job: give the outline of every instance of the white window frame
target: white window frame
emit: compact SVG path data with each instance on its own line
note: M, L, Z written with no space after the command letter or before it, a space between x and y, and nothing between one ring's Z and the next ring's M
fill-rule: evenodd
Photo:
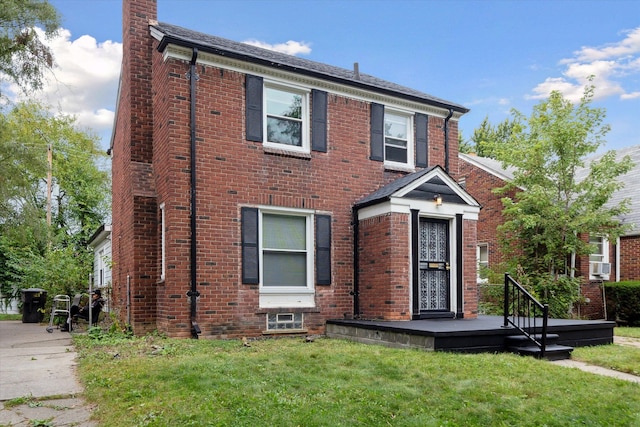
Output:
M383 145L384 163L385 165L393 168L410 169L414 168L414 113L385 106L383 124ZM387 116L392 115L402 117L406 120L406 126L407 162L405 163L395 161L387 160L386 150L387 148L387 137L386 132Z
M310 110L309 105L310 93L310 89L279 83L265 81L263 87L263 145L266 147L282 150L304 153L310 153ZM298 95L302 97L301 110L301 122L302 126L301 133L301 146L296 146L273 142L268 141L268 101L267 90L269 89L282 91Z
M98 283L98 287L102 288L103 286L104 288L105 276L105 265L104 256L105 252L104 248L99 250L97 260Z
M489 245L486 243L477 244L476 250L477 268L477 283L488 283L488 278L482 278L480 274L482 266L481 256L482 248L486 248L486 253L487 259L485 263L487 268L489 267Z
M313 211L298 209L283 209L271 207L259 208L258 228L259 230L259 263L260 267L259 300L259 304L261 308L269 308L280 307L284 308L299 307L315 307L315 299L314 276L315 268L314 250L315 246L314 237L314 218ZM306 282L306 286L264 286L263 273L264 269L263 218L264 214L269 215L300 216L306 218Z
M607 238L603 236L595 235L589 236L589 244L592 245L597 243L594 240L598 239L601 245L602 251L598 253L591 253L589 256L589 279L592 280L599 280L597 279L609 280L610 276L609 274L605 274L600 276L592 275L592 263L596 262L609 263L610 265L609 246L609 242ZM599 260L591 259L598 256Z
M161 270L160 279L165 281L166 273L166 222L165 207L165 203L160 203L161 223Z

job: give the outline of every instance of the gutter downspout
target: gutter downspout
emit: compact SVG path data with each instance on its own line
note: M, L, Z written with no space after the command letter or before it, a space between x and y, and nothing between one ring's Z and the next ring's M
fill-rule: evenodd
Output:
M615 259L615 269L616 273L615 280L616 282L620 282L620 267L621 263L620 258L620 249L621 241L620 243L620 238L619 236L616 240L615 248L616 252Z
M449 121L453 115L454 112L452 108L449 108L449 113L444 122L444 138L445 160L445 172L449 173Z
M352 223L354 236L353 239L353 263L354 267L353 276L353 288L350 294L354 297L353 304L353 316L356 320L360 317L359 298L359 231L358 210L355 206L352 211Z
M187 294L190 300L191 337L196 340L201 331L196 321L197 309L197 300L200 295L197 289L197 241L196 180L196 82L198 79L196 72L196 64L198 53L198 49L194 47L190 64L190 70L188 74L190 87L190 160L191 178L190 183L191 203L191 211L190 228L191 234L190 259L191 287Z

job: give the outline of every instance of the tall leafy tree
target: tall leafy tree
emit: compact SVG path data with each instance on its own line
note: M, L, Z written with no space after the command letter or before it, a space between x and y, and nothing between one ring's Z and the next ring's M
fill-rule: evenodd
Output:
M471 142L474 147L473 149L477 155L483 157L496 158L496 154L494 151L498 149L500 145L508 143L512 135L516 130L517 125L514 121L507 119L496 126L494 126L489 122L489 118L485 116L485 118L478 128L475 129L471 139Z
M0 80L12 82L23 90L40 88L45 70L53 68L54 58L51 49L44 43L45 39L56 34L60 24L60 16L54 7L46 0L0 0ZM40 27L40 31L35 29Z
M89 237L109 216L109 174L97 167L98 160L105 155L99 146L97 137L77 127L74 117L52 114L46 107L34 102L18 104L5 114L0 115L0 176L2 180L0 189L0 287L5 295L22 287L40 286L58 293L71 293L86 286L86 279L91 269L91 254L86 247ZM47 204L47 182L49 174L52 191L51 203ZM49 205L51 210L52 224L48 225L46 219Z
M543 298L558 294L557 290L564 286L573 297L565 297L564 307L556 307L555 315L560 315L571 306L571 299L577 296L577 282L573 279L571 259L576 255L586 255L593 250L583 237L590 234L597 234L613 239L622 234L626 226L617 221L616 216L628 211L628 199L616 205L608 203L613 193L624 186L617 178L630 170L632 164L629 158L617 159L614 151L607 152L599 160L586 164L587 158L593 156L604 143L610 127L604 123L605 110L591 107L594 88L588 85L580 102L574 105L558 92L551 93L550 97L536 105L528 118L515 110L508 143L503 143L498 140L488 143L487 147L505 167L515 167L514 179L498 192L503 194L515 188L521 189L515 198L503 197L505 223L500 228L504 238L503 246L512 264L512 270L521 272L532 281ZM586 167L589 173L579 177L578 171Z

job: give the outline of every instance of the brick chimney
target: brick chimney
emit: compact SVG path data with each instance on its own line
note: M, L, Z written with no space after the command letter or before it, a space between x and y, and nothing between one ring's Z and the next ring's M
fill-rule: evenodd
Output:
M153 136L152 71L153 40L149 31L149 20L157 20L157 0L123 0L123 53L120 85L114 131L112 153L112 254L113 260L112 305L122 322L132 325L136 334L155 330L156 302L155 281L157 274L157 205L155 191L152 180Z

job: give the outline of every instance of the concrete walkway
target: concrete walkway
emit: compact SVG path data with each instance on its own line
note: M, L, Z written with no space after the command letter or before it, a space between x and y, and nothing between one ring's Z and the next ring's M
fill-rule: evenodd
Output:
M76 354L69 334L56 329L51 333L46 332L46 325L35 323L23 323L19 321L0 321L0 426L33 426L32 420L47 420L52 426L97 426L95 422L90 421L91 410L80 396L84 390L76 376ZM6 401L19 398L26 400L23 404L6 407Z
M620 379L636 383L640 383L640 377L638 376L613 370L570 359L560 360L551 362L562 366L576 368L588 372ZM633 338L619 337L615 336L614 339L614 344L618 345L629 346L637 348L640 348L640 339Z

